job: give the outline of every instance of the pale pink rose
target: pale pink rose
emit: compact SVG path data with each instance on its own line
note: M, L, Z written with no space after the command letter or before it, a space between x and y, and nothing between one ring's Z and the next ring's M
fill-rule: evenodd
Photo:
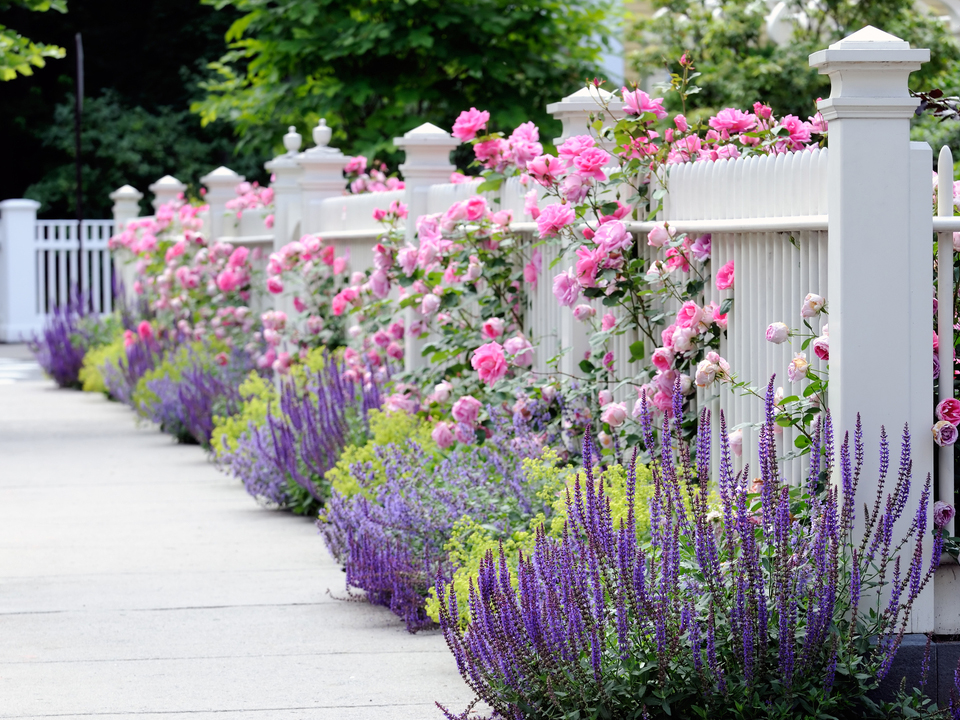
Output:
M774 322L767 327L766 334L766 341L776 344L781 344L789 338L789 328L785 323L779 322Z
M518 366L525 367L532 365L533 359L533 350L532 346L528 340L521 336L516 336L507 340L504 345L504 349L507 354L511 356L513 363Z
M524 213L536 221L539 218L540 212L538 205L538 193L536 189L530 189L524 196Z
M819 315L825 305L825 301L823 297L812 293L808 293L803 302L800 313L801 317L806 318L811 318Z
M703 317L703 309L692 301L688 301L683 304L678 312L676 320L676 325L681 328L694 328L699 324Z
M742 456L743 446L743 436L742 429L739 428L727 434L727 438L731 451L735 456L740 457Z
M825 335L816 338L812 344L814 353L820 360L827 361L830 359L829 352L829 338Z
M416 398L400 393L393 393L384 399L383 408L388 412L399 412L412 413L416 412L419 405Z
M585 151L596 146L596 141L591 135L579 135L571 137L564 141L558 148L558 153L560 157L572 163L575 158Z
M652 364L660 371L666 371L672 368L674 359L674 352L669 348L662 347L655 349L651 357Z
M953 519L955 515L955 508L949 503L942 501L938 501L934 503L933 514L933 519L935 528L943 528L949 524Z
M433 400L439 403L446 403L450 398L453 388L452 384L445 380L435 385L432 395Z
M605 313L602 318L601 323L601 327L603 331L609 331L615 327L617 323L616 317L611 313Z
M562 196L569 203L573 205L578 205L584 201L593 185L593 179L585 177L578 173L572 173L563 178L560 184L559 189Z
M500 318L490 318L483 323L481 327L481 332L483 336L491 340L495 340L503 334L504 328L504 321Z
M475 138L479 131L486 128L486 124L490 118L489 112L485 111L479 111L472 106L469 111L462 111L455 122L451 134L455 137L463 142L467 142Z
M604 407L613 401L613 392L607 389L599 390L598 397L598 401L600 408Z
M719 269L716 276L716 286L718 290L724 290L733 287L734 281L734 261L730 260Z
M289 352L281 352L277 355L277 359L272 363L272 369L277 373L281 375L285 375L289 373L290 368L292 364L292 358Z
M541 239L558 235L563 228L569 226L575 219L575 212L569 205L563 204L553 204L546 207L541 211L536 221L538 226L539 235Z
M336 257L333 262L332 269L333 273L337 275L341 274L345 272L347 267L347 257Z
M483 266L475 256L471 256L469 264L466 272L462 278L462 281L466 283L475 282L482 276Z
M370 275L370 288L375 297L381 299L386 298L389 294L391 287L388 275L384 270L378 269Z
M494 224L506 229L513 220L513 211L508 209L509 210L503 210L492 213L491 219Z
M617 252L622 252L628 249L633 243L633 238L621 222L614 220L603 224L598 228L593 238L593 242L598 246L605 255Z
M322 331L324 324L323 318L319 316L309 316L306 321L307 329L309 333L314 335L318 334Z
M601 421L607 424L612 428L621 426L628 416L628 414L625 403L620 402L618 403L610 403L605 406L601 415Z
M663 223L658 223L652 228L648 234L648 245L655 247L662 247L670 241L676 232L671 228L668 229Z
M953 445L957 441L958 431L957 426L947 421L941 420L933 426L932 431L936 444L941 447Z
M480 401L470 395L466 395L458 399L453 405L451 413L454 419L459 423L471 425L475 423L482 405Z
M431 437L434 441L441 449L445 449L453 445L455 438L450 423L444 421L437 424L431 432Z
M452 184L461 184L470 182L474 179L458 171L454 171L449 178L449 182Z
M558 178L566 169L568 163L552 155L542 155L533 159L527 164L526 169L540 184L546 187L552 187Z
M580 294L580 286L577 280L574 269L570 268L566 273L560 273L554 278L553 285L553 293L562 306L572 307L576 302Z
M936 407L936 415L939 420L949 422L954 425L960 424L960 401L953 398L949 398L940 402Z
M695 346L695 341L699 334L697 326L687 327L681 327L677 326L672 336L670 346L673 351L677 353L684 353L692 351Z
M788 368L788 377L791 382L795 382L806 376L809 367L809 363L804 352L796 353Z
M383 246L383 245L379 243L373 247L373 263L375 268L383 270L389 270L393 265L393 255L391 251Z
M673 405L672 400L672 394L673 390L671 389L669 393L661 390L656 392L651 399L652 404L655 409L668 415L672 416Z
M475 350L471 362L472 367L477 371L481 381L489 385L493 385L507 373L507 366L503 346L496 342L491 342L481 346Z
M597 311L589 305L585 304L581 304L576 306L573 310L574 318L579 321L584 321L595 316Z
M670 247L665 252L665 266L668 272L678 269L684 272L690 272L690 267L689 258L680 248Z
M441 301L439 297L432 293L428 293L422 298L420 310L421 314L425 316L429 316L435 313L439 309Z
M614 448L615 446L614 440L612 436L604 431L601 430L597 435L597 440L601 447L608 450Z
M416 269L418 250L409 244L398 252L397 258L401 268L407 277L411 276Z

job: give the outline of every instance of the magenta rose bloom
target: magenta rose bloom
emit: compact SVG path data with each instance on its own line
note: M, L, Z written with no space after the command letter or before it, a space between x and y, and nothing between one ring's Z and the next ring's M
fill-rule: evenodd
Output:
M960 400L949 398L937 404L936 411L937 420L948 422L956 426L960 423Z

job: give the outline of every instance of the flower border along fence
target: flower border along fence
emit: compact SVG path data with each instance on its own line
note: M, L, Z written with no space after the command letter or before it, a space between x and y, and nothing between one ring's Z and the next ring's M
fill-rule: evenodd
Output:
M731 308L726 337L720 339L720 351L740 377L760 382L775 373L786 386L787 364L805 350L801 337L790 337L782 345L766 342L764 329L789 317L805 292L829 297L829 350L825 358L809 360L815 369L830 361L829 405L836 427L853 428L860 413L866 437L878 437L882 424L894 438L905 420L917 435L929 428L934 414L931 381L931 236L940 231L941 253L952 247L951 231L960 230L960 221L930 214L930 147L909 141L909 121L918 103L908 92L906 79L930 54L870 26L810 57L813 65L832 78L832 95L818 106L830 125L828 150L680 164L670 168L655 220L624 223L639 240L663 229L712 236L713 272L704 288L705 301ZM209 207L203 232L231 244L275 251L306 233L319 234L358 270L373 265L373 248L384 231L372 214L402 199L411 214L403 228L408 242L416 241L414 218L441 211L477 192L477 183L450 184L449 152L460 143L443 129L426 123L394 141L405 153L403 190L343 196L343 172L349 158L328 145L331 133L323 121L313 130L314 147L300 153L301 137L293 130L284 137L285 152L264 165L273 175L272 228L263 210L233 210L226 207L243 177L223 167L202 178ZM536 224L522 217L530 187L511 177L495 193L500 209L514 211L511 228L539 250L540 275L523 323L538 346L532 369L545 375L553 371L549 360L559 357L555 371L575 376L590 345L587 330L554 296L547 270L563 270L572 260L559 244L540 244ZM12 298L33 297L16 278L36 277L37 261L19 240L31 210L2 203L0 339L14 339L35 328L11 316ZM911 632L960 633L960 598L953 607L954 565L940 570L935 590L927 589L913 607ZM591 117L612 97L598 89L584 89L547 108L564 124L556 143L596 130ZM746 395L699 389L697 404L726 411L731 426L741 426L745 448L757 448L755 432L762 420L762 405ZM948 377L953 364L952 282L940 283L940 372ZM127 186L112 193L116 231L138 215L139 192ZM940 497L954 504L952 448L940 450ZM919 478L934 471L933 443L914 443L913 468ZM183 192L183 185L169 175L151 186L155 207ZM611 338L615 358L630 364L636 339L624 334ZM878 475L868 459L857 497L871 498L877 490L868 480ZM422 364L417 341L407 338L406 367ZM783 454L793 446L798 431L788 426L777 441ZM717 287L715 274L731 262L737 276ZM657 249L638 241L640 257L652 263ZM740 467L758 467L755 451L739 459ZM129 293L131 267L119 269ZM616 399L625 399L631 388L619 387ZM952 216L952 206L943 205L940 214ZM897 328L897 343L890 343L891 328Z

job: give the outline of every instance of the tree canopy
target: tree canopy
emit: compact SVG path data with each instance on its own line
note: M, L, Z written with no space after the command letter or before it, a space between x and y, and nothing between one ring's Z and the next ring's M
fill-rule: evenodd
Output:
M243 148L265 155L274 149L288 124L306 131L322 116L335 131L334 141L348 152L391 156L392 138L426 121L448 128L461 110L473 106L490 111L499 127L534 119L539 124L551 123L544 106L581 87L585 77L595 75L605 36L606 4L592 0L357 0L202 0L220 9L230 7L242 14L227 32L229 50L214 66L219 79L206 83L207 97L193 106L207 123L222 118L235 126Z
M0 24L0 81L8 81L20 76L28 76L33 74L33 68L43 68L46 64L46 58L62 58L66 55L64 48L51 44L35 42L19 34L16 30ZM0 11L15 7L37 12L44 12L54 10L60 13L67 13L66 0L0 0Z

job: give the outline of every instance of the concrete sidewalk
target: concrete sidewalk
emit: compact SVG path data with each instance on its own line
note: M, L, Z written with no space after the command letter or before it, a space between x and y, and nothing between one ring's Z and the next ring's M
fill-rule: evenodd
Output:
M52 382L0 383L0 718L159 718L174 715L199 720L232 718L333 720L440 718L434 699L461 710L471 698L438 632L407 635L400 620L384 609L334 598L344 596L344 579L310 521L258 507L235 480L218 472L200 448L179 446L151 427L137 427L130 410L96 395L54 389Z

